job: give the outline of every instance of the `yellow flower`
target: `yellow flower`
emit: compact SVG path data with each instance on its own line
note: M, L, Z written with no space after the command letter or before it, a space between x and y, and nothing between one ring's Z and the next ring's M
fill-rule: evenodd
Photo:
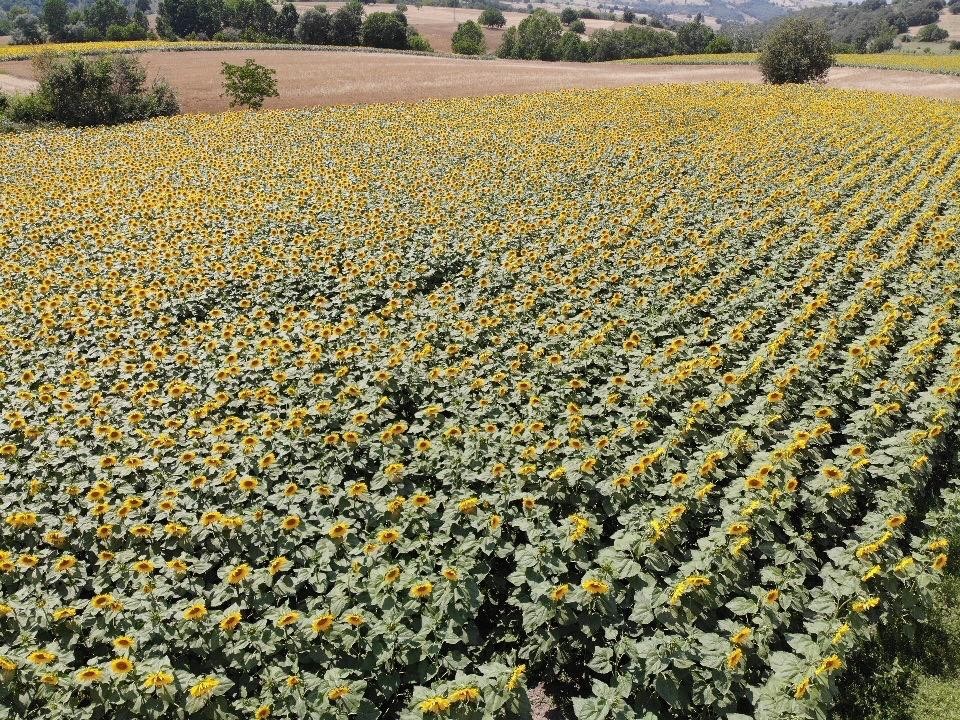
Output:
M743 651L739 648L736 648L727 655L727 668L734 669L743 661L744 657Z
M333 627L335 617L331 614L327 613L318 616L312 619L311 623L311 627L314 633L321 634L329 632Z
M113 674L120 675L125 675L133 669L133 662L126 658L116 658L110 662L110 669Z
M421 599L428 597L432 594L433 586L429 581L423 581L412 586L409 592L410 596L414 598Z
M40 666L48 664L56 660L57 656L53 653L48 651L37 650L30 653L27 657L28 662Z
M195 621L202 619L207 615L207 610L203 602L197 601L183 612L183 616L186 620Z
M300 613L296 611L290 611L281 615L276 621L276 626L283 628L294 624L300 619Z
M332 702L340 700L346 697L350 692L350 687L341 685L333 688L327 693L327 698Z
M480 695L479 689L475 687L464 687L454 691L447 696L448 701L452 704L456 703L471 702L478 702Z
M251 570L250 566L245 563L236 566L229 571L226 577L227 582L230 584L238 584L247 578Z
M843 663L839 657L835 655L831 655L823 660L819 665L815 672L817 676L825 673L830 673L843 667Z
M451 582L459 580L460 576L458 571L454 568L448 567L443 570L442 574L444 578Z
M447 711L450 707L450 702L446 697L440 696L435 696L426 699L418 703L418 709L425 714L441 714Z
M585 578L581 584L581 587L590 595L599 595L606 594L610 588L608 583L594 578Z
M142 686L147 689L159 689L171 685L174 681L173 675L164 671L160 671L149 674L146 678Z
M77 681L83 684L90 684L98 681L103 677L103 672L101 669L94 667L87 667L75 673Z
M230 632L237 628L242 623L242 616L240 611L233 611L222 618L219 623L220 629L225 632Z
M209 676L194 684L189 690L189 694L194 698L205 698L212 694L220 684L220 680L213 676Z
M265 720L270 717L271 711L271 707L268 705L262 705L255 711L254 716L255 720Z
M512 691L516 689L522 677L526 671L526 664L520 664L515 667L505 686L508 691Z

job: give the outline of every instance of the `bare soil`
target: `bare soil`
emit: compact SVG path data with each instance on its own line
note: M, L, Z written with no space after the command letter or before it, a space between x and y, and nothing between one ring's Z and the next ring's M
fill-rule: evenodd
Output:
M422 99L476 96L569 89L669 83L730 82L760 83L760 73L752 66L706 66L555 63L507 60L479 60L394 54L273 50L153 52L140 55L151 76L166 77L174 87L184 112L216 112L228 108L227 100L221 97L221 62L240 63L248 57L277 70L280 97L266 101L267 108L288 108L344 104L413 101ZM827 86L890 92L934 98L960 99L960 77L901 71L844 67L831 70ZM30 90L33 70L29 60L0 63L0 89Z

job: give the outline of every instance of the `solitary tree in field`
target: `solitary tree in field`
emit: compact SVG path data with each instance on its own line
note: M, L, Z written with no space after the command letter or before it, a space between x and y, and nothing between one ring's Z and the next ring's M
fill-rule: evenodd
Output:
M482 12L478 20L478 24L488 27L502 28L506 23L505 15L499 9L491 7L486 7Z
M454 53L465 55L482 55L486 50L486 45L483 33L479 25L473 21L467 21L459 24L452 37L451 45Z
M279 96L274 70L261 65L248 58L243 65L235 65L224 62L222 72L224 79L224 95L230 98L230 107L240 106L255 109L261 109L265 98Z
M763 76L766 82L773 84L796 83L804 83L823 80L829 69L834 63L830 38L824 25L820 22L815 22L803 17L798 16L784 19L770 32L763 44L758 61Z

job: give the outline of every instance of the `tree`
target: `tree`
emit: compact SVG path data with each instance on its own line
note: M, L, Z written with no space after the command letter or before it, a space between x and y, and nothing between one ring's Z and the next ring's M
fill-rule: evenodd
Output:
M12 22L11 43L17 45L40 44L44 40L39 18L35 15L31 13L24 13L16 16Z
M229 25L238 29L249 39L257 41L273 37L277 20L278 14L269 0L229 0L224 7L224 22Z
M262 108L263 103L266 98L279 96L274 70L259 64L248 58L243 65L234 65L226 62L222 63L222 73L224 80L224 96L230 97L230 107L247 107L255 110Z
M563 61L572 62L586 62L589 58L589 48L588 43L584 42L573 28L576 23L583 23L579 19L571 23L571 29L561 35L557 50L558 58Z
M560 22L564 25L568 25L579 18L578 12L569 6L562 9L559 16Z
M733 50L733 46L731 40L725 36L720 35L716 35L710 42L705 49L705 52L711 54L722 54L731 53Z
M289 42L293 42L295 38L295 33L299 20L299 15L293 4L285 1L276 17L274 28L274 35L280 39Z
M69 22L69 7L66 0L45 0L41 14L40 19L52 39L59 40L63 38L64 29Z
M152 7L152 0L136 0L135 5L135 10L142 12L145 14L150 14Z
M777 24L769 34L762 46L758 62L765 81L773 84L796 83L803 83L822 80L834 62L830 38L824 25L802 16L795 16L786 19Z
M479 24L473 21L467 21L459 24L452 37L452 49L454 53L465 55L480 55L486 52L486 44L483 32Z
M307 10L301 15L295 33L296 40L300 43L314 45L328 44L331 24L331 17L324 6Z
M361 31L363 18L363 5L359 2L350 2L337 10L331 17L330 38L329 42L333 45L355 46L360 44Z
M87 25L96 29L102 33L106 33L107 29L112 25L126 25L129 21L129 16L125 5L119 0L94 0L84 11L84 19Z
M176 37L186 37L192 35L203 35L211 37L223 27L224 8L222 0L160 0L158 11L158 31L170 32Z
M433 52L433 49L429 42L424 37L417 33L408 35L408 49L423 52Z
M579 19L579 18L570 23L568 28L570 32L577 34L584 34L586 31L586 26L583 20Z
M714 37L714 33L712 29L701 21L695 22L685 23L679 26L676 30L676 35L678 50L679 54L699 54L705 52L706 48Z
M407 42L406 24L399 19L396 13L375 12L368 15L361 25L361 44L366 47L370 47L390 49L406 49Z
M478 20L479 24L486 27L501 28L507 23L504 15L498 8L488 7L483 10Z
M521 59L552 60L556 59L559 41L562 32L562 28L559 17L542 9L537 9L520 23L513 34L508 30L498 53L499 57L513 57ZM509 55L502 55L501 51L509 45Z
M628 8L623 11L623 22L628 23L633 23L636 18L635 12Z
M917 40L920 42L938 42L949 38L949 32L935 23L931 23L926 25L919 30L917 34Z

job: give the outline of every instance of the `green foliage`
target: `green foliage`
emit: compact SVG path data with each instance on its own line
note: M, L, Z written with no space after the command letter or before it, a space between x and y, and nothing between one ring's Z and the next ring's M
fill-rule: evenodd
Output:
M224 78L224 95L229 98L231 107L245 107L253 109L261 109L265 98L279 96L274 70L259 64L248 58L243 65L236 65L224 62L222 66L222 74Z
M361 33L363 18L363 5L359 2L351 2L337 9L332 16L329 37L329 43L333 45L348 46L360 45Z
M374 12L367 16L361 25L361 46L390 49L407 49L407 41L406 23L400 20L398 13Z
M331 23L331 16L323 5L306 10L300 17L295 33L296 40L300 43L314 45L323 45L329 42Z
M563 25L568 25L580 17L577 12L578 11L568 6L562 9L559 15L560 21Z
M44 40L39 18L31 13L24 13L19 15L12 21L11 38L11 43L17 45L25 45L40 44Z
M623 22L628 23L633 23L636 18L636 13L628 8L623 11L622 18Z
M146 72L134 55L108 54L95 57L70 56L56 57L41 55L34 59L35 72L40 88L32 94L14 96L7 114L12 121L30 124L49 122L74 127L125 123L160 116L176 114L180 109L167 83L157 80L149 87L146 83Z
M160 0L158 11L158 30L169 28L169 33L176 37L186 37L192 35L203 35L210 38L224 26L224 6L222 0Z
M433 52L434 50L427 39L417 33L408 36L408 46L410 50L425 52Z
M822 23L812 21L804 17L798 16L788 18L780 22L768 36L763 44L758 60L761 72L765 81L772 84L803 83L822 80L834 63L830 39Z
M52 39L57 40L61 39L65 28L69 21L69 6L66 0L45 0L41 14L40 19Z
M724 54L733 52L733 46L732 41L728 37L721 35L715 35L714 37L705 48L705 52L711 54Z
M926 25L919 30L917 34L917 40L920 42L938 42L949 38L949 32L935 23L931 23Z
M570 29L561 36L558 48L558 59L567 62L587 62L590 58L590 45L581 38L576 30Z
M568 28L572 33L582 34L586 32L586 27L584 21L578 18L569 24Z
M527 17L517 26L508 30L497 53L499 57L508 57L537 60L556 60L562 28L559 17L542 9L537 9Z
M480 55L486 52L486 43L483 32L479 24L473 21L467 21L459 24L452 37L451 45L454 53L465 55Z
M709 45L713 40L715 35L712 29L701 20L682 24L676 28L676 39L678 54L698 54L706 52Z
M278 13L269 0L226 0L224 7L224 23L241 30L245 38L254 41L264 41L274 37Z
M107 30L105 36L108 41L128 41L145 40L150 38L152 35L139 24L132 21L122 25L111 25Z
M486 7L481 13L477 22L481 25L486 27L501 28L507 23L502 11L497 8L491 7Z
M84 13L84 20L87 25L105 34L111 25L126 25L129 21L129 16L125 5L119 0L95 0L86 7Z
M275 37L285 42L294 42L296 30L299 22L299 14L293 4L289 2L284 2L276 17L274 25L274 33Z
M911 706L911 720L960 720L960 679L943 680L938 678L924 676L919 681Z

